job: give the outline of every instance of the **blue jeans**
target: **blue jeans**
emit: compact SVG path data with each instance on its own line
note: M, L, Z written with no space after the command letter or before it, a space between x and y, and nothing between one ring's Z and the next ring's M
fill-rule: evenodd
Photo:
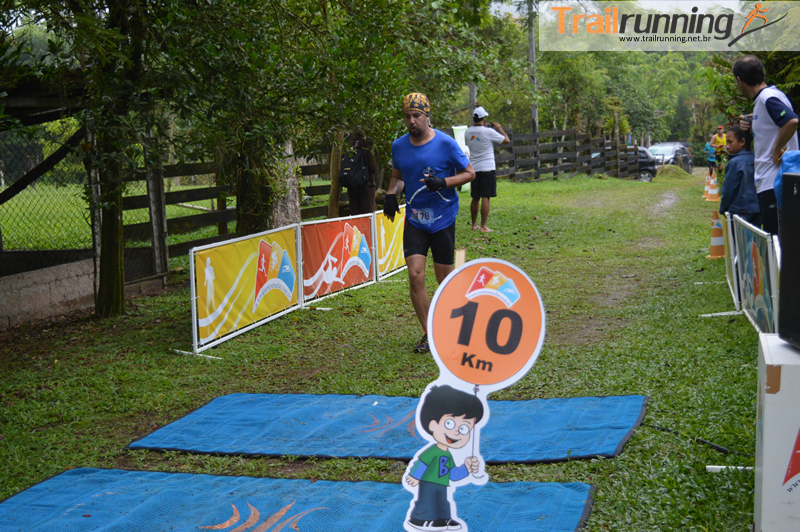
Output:
M450 503L447 496L447 492L448 486L425 481L420 481L418 488L418 494L416 503L410 517L416 519L423 521L433 521L442 519L446 520L451 518Z

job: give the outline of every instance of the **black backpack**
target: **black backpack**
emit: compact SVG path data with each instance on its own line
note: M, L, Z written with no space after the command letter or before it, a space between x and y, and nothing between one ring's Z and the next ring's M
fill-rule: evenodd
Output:
M357 149L352 153L346 153L341 157L339 180L341 186L351 188L363 187L368 183L370 176L363 149Z

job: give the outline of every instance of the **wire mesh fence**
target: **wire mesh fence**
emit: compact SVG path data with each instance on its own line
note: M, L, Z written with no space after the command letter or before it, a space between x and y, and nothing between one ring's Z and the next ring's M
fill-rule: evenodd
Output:
M26 252L53 250L87 250L91 248L92 238L88 205L84 197L84 187L87 175L80 151L72 151L51 170L43 175L19 193L0 206L0 229L4 263L16 262L15 270L26 271L48 266L52 259L47 259L47 254ZM41 125L0 132L0 190L4 190L23 177L59 148L80 127L75 119L65 119ZM3 273L9 273L8 268L4 266Z
M78 139L80 125L76 119L64 119L41 125L0 132L0 192L11 186L26 186L0 204L0 276L31 271L93 257L92 218L87 195L93 192L87 185L88 176L81 148L73 149L50 170L31 180L48 165L45 160L64 146L69 138ZM151 274L153 256L142 253L144 248L154 248L149 206L163 211L166 221L170 256L174 258L186 253L192 243L236 233L236 198L228 186L220 186L217 173L208 173L213 166L201 163L183 163L164 166L164 201L153 203L158 196L148 196L148 183L143 179L125 182L123 193L123 218L125 241L126 280L130 281ZM229 215L221 215L219 210L227 211Z

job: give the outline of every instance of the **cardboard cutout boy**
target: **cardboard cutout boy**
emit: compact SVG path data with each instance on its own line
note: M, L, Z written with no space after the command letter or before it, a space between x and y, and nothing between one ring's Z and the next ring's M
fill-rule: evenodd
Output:
M477 456L468 456L462 465L457 467L450 450L466 447L477 423L483 418L484 408L482 402L475 396L446 385L440 386L433 385L423 399L419 411L419 422L435 442L423 449L412 462L405 478L408 485L419 488L407 522L412 530L428 531L463 530L462 524L453 519L454 509L448 496L450 482L465 479L470 473L475 474L479 473L480 462Z
M403 525L407 532L467 531L467 523L457 519L457 510L453 495L456 487L467 484L483 485L488 481L480 451L480 432L489 420L488 394L511 385L523 376L535 362L544 340L544 308L535 286L523 271L512 264L496 259L480 259L463 265L444 280L434 296L428 315L428 327L431 352L440 369L440 377L428 386L422 396L416 414L416 430L431 443L419 450L408 466L402 485L415 495Z

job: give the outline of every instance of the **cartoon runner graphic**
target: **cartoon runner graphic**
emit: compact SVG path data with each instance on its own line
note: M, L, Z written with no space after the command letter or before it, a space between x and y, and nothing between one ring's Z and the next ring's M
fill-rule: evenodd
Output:
M762 4L760 2L755 5L755 7L749 14L746 22L742 30L742 34L747 27L755 18L759 18L763 19L765 24L768 23L767 17L761 14L769 10L769 8L761 8Z
M210 258L206 259L205 275L204 286L207 286L206 303L206 313L210 314L210 307L213 301L213 308L216 309L214 284L215 276L214 270L210 263Z

